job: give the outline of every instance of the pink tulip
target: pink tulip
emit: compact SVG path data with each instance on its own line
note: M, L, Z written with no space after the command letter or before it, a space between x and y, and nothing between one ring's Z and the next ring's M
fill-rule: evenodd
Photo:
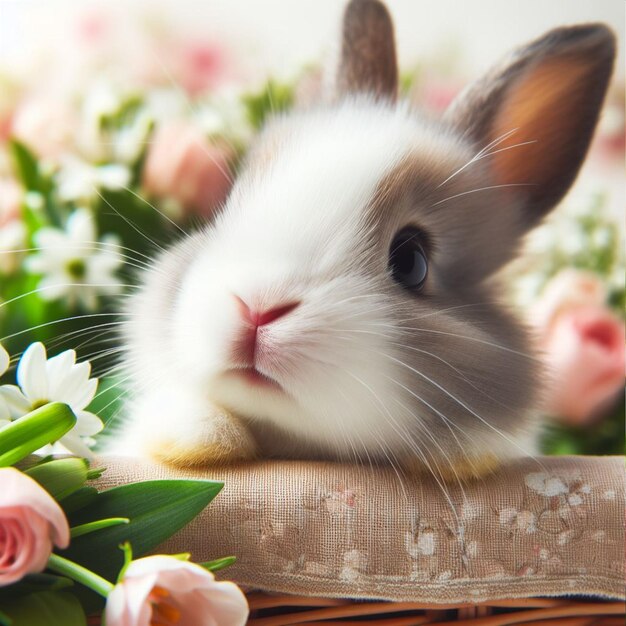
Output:
M625 339L624 322L616 317L605 306L575 306L562 312L556 316L543 339L543 345L551 378L551 384L548 390L546 410L570 424L581 425L590 421L615 398L624 383L625 369Z
M217 582L213 574L198 565L169 556L156 555L132 561L122 579L109 594L105 611L105 619L107 626L221 626L242 626L247 622L248 606L244 594L233 582Z
M181 122L163 125L155 133L146 161L143 173L143 182L146 193L156 197L174 199L189 212L208 217L226 197L231 185L231 176L229 168L230 151L209 143L198 129Z
M29 573L39 572L43 570L51 553L53 544L60 548L67 548L70 538L69 527L63 511L55 500L35 481L14 468L0 468L0 586L9 585L19 580Z

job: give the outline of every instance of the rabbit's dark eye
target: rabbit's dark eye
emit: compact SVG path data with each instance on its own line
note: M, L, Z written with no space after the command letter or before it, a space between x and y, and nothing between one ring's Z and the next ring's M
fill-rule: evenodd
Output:
M423 286L426 280L428 272L428 261L424 247L424 235L418 228L410 227L402 230L396 235L391 245L389 253L389 266L394 280L407 289L413 291L419 291Z

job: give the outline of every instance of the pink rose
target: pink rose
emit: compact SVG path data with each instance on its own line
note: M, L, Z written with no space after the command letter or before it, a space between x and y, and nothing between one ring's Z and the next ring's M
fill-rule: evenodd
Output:
M217 582L213 574L198 565L169 556L156 555L132 561L122 579L109 594L105 611L106 626L149 626L153 624L175 624L179 626L242 626L246 623L249 611L245 596L233 582Z
M40 157L55 161L66 151L70 149L76 133L77 123L76 119L68 104L57 98L41 94L32 94L29 98L20 104L14 114L12 122L12 134L18 139L24 143Z
M571 424L581 425L589 421L612 401L623 386L625 373L625 338L624 323L603 306L575 306L563 311L554 318L543 339L543 346L551 377L551 384L548 389L546 409L552 414Z
M43 570L51 553L53 544L60 548L65 548L69 545L70 535L69 526L62 510L56 501L35 481L15 468L0 468L0 586L9 585L19 580L29 573L39 572Z
M559 272L556 276L552 278L545 288L540 299L536 302L531 311L531 318L533 322L543 333L547 332L551 324L563 312L579 306L603 306L607 297L607 291L605 286L598 275L592 272L573 269L568 268Z
M229 165L230 150L209 143L198 129L181 121L160 126L155 133L146 161L143 173L143 183L146 193L157 197L174 199L188 211L203 216L210 216L216 207L224 201L230 189L232 180Z

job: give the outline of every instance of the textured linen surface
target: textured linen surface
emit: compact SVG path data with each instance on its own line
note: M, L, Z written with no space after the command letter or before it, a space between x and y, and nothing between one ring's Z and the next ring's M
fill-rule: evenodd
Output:
M271 461L202 471L180 471L136 459L106 456L97 460L108 468L100 480L100 488L141 480L180 477L200 477L226 481L224 490L202 514L159 549L168 552L191 551L194 560L202 561L233 554L239 559L223 576L251 588L296 594L440 603L454 603L550 595L587 594L625 598L625 477L622 457L545 457L516 461L492 476L461 487L449 485L447 498L435 481L423 476L400 480L392 469L328 463Z

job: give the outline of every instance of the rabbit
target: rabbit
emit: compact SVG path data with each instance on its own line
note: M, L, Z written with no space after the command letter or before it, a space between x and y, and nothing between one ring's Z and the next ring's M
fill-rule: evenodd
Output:
M263 458L309 459L388 464L410 473L431 470L446 479L483 476L505 461L534 453L542 375L528 331L504 302L502 286L494 277L516 255L524 237L565 195L575 178L589 146L612 71L616 47L613 33L601 23L557 28L519 49L459 95L439 120L428 119L398 97L398 76L392 20L379 0L352 0L345 9L339 62L332 95L305 109L275 116L259 134L221 211L205 227L187 236L156 258L129 303L123 337L132 393L128 424L119 441L127 451L180 467L221 465Z

